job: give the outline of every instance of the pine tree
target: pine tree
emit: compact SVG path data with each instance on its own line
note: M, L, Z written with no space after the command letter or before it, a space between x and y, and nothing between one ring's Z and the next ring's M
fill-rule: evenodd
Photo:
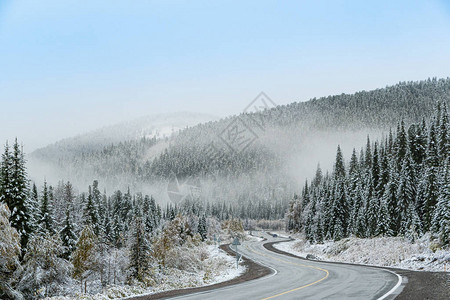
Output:
M388 234L396 235L398 232L398 227L397 204L398 203L397 196L397 191L398 187L397 182L397 177L395 172L396 168L395 164L396 163L392 162L390 168L389 176L389 180L387 184L384 189L383 197L382 198L382 203L386 204L387 214L387 220L389 228Z
M421 232L421 228L422 226L418 215L413 203L409 203L407 211L408 218L402 220L401 229L400 231L404 233L407 238L413 243L417 238L419 233Z
M335 163L334 168L334 179L337 180L341 180L345 179L346 174L345 169L344 160L342 152L340 146L338 145Z
M376 236L378 233L378 225L380 221L379 219L380 217L379 213L380 211L380 206L378 198L375 196L371 196L369 200L366 212L367 226L367 236L370 237Z
M405 227L405 224L410 224L410 219L411 217L409 207L414 204L415 194L415 187L413 171L411 160L409 156L405 156L402 166L401 172L399 177L399 181L396 198L397 198L397 209L398 225L401 234L406 234L407 227Z
M312 185L316 187L317 187L322 183L323 177L322 171L320 167L320 163L319 165L318 163L316 171L314 178L313 182L312 180Z
M426 137L427 132L425 120L423 120L421 124L415 125L411 125L408 131L409 146L412 158L416 166L421 166L426 155L427 141L427 135Z
M353 149L352 155L350 161L349 167L348 182L349 209L349 215L350 217L348 227L348 233L355 234L356 222L358 211L361 204L360 191L359 189L360 185L359 178L360 180L360 168L358 160L355 149Z
M46 180L45 182L44 180L44 185L42 193L41 204L39 213L39 217L40 233L44 234L47 233L54 234L55 232L54 222L53 217L53 210L52 205L49 201L49 197L50 198Z
M148 272L150 265L150 245L146 237L144 224L141 217L136 217L132 229L129 242L129 262L128 271L129 279L135 279L139 281L144 281L145 277Z
M63 256L65 259L69 259L71 255L76 248L76 243L77 239L75 235L69 208L66 211L66 217L64 221L62 230L60 231L60 235L62 242L62 243L65 248L63 252Z
M34 182L31 190L29 198L29 203L30 221L33 233L39 231L40 224L39 223L40 209L40 205L39 196L36 184Z
M366 148L365 152L364 163L365 170L370 171L372 167L372 156L371 145L369 136L367 136Z
M388 206L383 197L380 202L378 214L377 212L377 226L376 230L375 235L387 236L391 236L392 232L390 228L391 223L389 214L388 210Z
M441 182L441 190L439 194L437 204L432 221L434 231L438 233L441 241L445 245L450 244L450 159L447 159L446 167L445 167Z
M73 204L76 198L74 193L73 186L71 183L72 182L67 181L64 185L64 194L63 201L66 205L66 208L69 208L73 209Z
M449 118L446 105L447 104L443 103L441 115L440 125L439 127L437 140L438 142L439 157L441 162L444 164L449 156L450 150L450 141L449 137L450 133L449 122Z
M116 248L121 248L123 245L123 228L121 220L120 222L120 217L117 215L115 215L113 222L112 229L112 233L113 243Z
M332 221L330 225L332 230L331 235L334 240L338 240L346 236L347 236L347 232L349 215L347 199L346 184L345 179L345 169L343 156L339 145L337 149L335 168L334 166L334 194L331 211Z
M6 143L4 152L2 155L1 167L0 184L0 201L4 202L8 207L12 207L14 205L11 193L11 189L13 189L12 180L12 164L10 150L8 143Z
M85 225L91 225L96 236L99 232L100 230L99 221L98 210L93 198L91 186L89 186L89 191L86 206L84 209L83 215L85 223Z
M355 188L351 190L353 201L351 209L350 219L351 227L349 227L349 232L357 236L363 236L363 230L366 226L365 222L361 219L360 212L364 210L364 205L362 197L362 191L361 182L358 182L355 187Z
M1 176L0 200L7 204L11 211L10 219L12 226L16 228L20 235L22 249L25 249L30 235L32 231L32 216L30 210L31 204L29 198L28 182L25 164L24 154L16 139L14 144L12 153L10 153L8 143L5 147L5 152L2 157Z
M407 134L406 134L404 121L402 120L398 126L397 129L397 138L395 144L395 156L397 160L397 170L400 171L402 167L402 164L405 158L408 147L407 144Z
M199 233L202 240L203 241L205 241L207 237L207 227L205 214L204 216L203 214L201 218L199 218L198 229L198 233Z
M374 146L371 174L371 182L374 192L376 198L380 197L379 184L380 186L380 163L379 158L378 143L376 142L375 141Z
M94 180L92 186L91 194L92 200L97 209L98 219L102 219L104 210L101 204L102 198L101 192L100 192L97 180Z
M434 211L437 201L439 190L438 183L439 161L439 157L437 139L434 124L431 124L429 134L428 144L425 162L425 167L419 187L420 187L420 193L417 200L419 209L422 215L423 229L425 232L430 229Z
M107 210L106 212L105 210L104 217L102 222L102 226L103 240L108 244L113 243L114 239L113 234L113 225L111 219L109 210Z

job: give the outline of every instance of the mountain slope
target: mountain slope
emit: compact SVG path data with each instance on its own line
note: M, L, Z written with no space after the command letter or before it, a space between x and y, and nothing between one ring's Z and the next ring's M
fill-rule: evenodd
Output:
M430 79L425 81L403 83L377 90L360 92L350 95L345 94L298 102L253 113L245 113L220 120L201 124L188 128L169 138L161 139L143 139L113 144L100 150L92 150L86 143L75 141L64 146L43 148L32 155L32 160L56 170L60 178L73 181L77 184L85 185L97 178L110 189L130 187L137 189L148 189L155 194L167 199L164 184L173 173L180 178L196 177L201 178L203 197L241 201L276 198L280 201L287 201L299 188L299 181L312 176L318 161L325 167L329 167L337 144L341 144L344 151L363 146L368 133L377 137L390 128L395 128L400 118L407 124L431 117L436 101L450 102L450 79ZM235 133L244 133L241 137Z

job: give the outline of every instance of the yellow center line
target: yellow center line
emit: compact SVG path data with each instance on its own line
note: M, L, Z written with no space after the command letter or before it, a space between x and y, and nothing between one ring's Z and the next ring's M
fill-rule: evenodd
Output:
M260 252L250 249L246 246L245 247L246 249L250 251L260 255L266 257L285 263L302 267L310 268L319 270L325 272L326 275L318 280L314 282L283 292L272 296L261 299L264 300L271 299L277 297L296 291L300 290L318 283L326 279L329 275L329 271L325 269L309 265L295 263L281 259L278 258L273 256L264 254Z

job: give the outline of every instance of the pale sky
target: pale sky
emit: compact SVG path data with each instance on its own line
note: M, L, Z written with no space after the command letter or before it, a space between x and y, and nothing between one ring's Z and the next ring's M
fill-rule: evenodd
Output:
M182 111L200 112L223 116L240 113L259 92L264 91L279 105L310 98L377 88L403 81L450 76L450 3L444 0L399 1L207 1L51 0L0 0L0 142L17 137L24 143L26 153L55 141L120 121L133 119L144 115Z

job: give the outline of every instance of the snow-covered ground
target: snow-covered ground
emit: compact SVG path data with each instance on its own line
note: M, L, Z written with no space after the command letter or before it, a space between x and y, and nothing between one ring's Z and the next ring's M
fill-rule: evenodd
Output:
M302 240L297 240L290 242L286 242L275 244L274 247L280 250L287 252L306 258L307 255L312 255L319 260L324 260L359 264L391 267L414 270L431 271L450 271L450 250L437 249L431 240L429 235L425 235L414 243L409 242L403 238L399 237L380 237L368 239L349 238L341 240L337 242L330 241L323 244L311 244ZM431 251L434 247L435 252Z
M262 237L254 235L247 235L246 238L246 240L251 241L259 242L265 240Z
M159 283L149 288L143 286L135 285L131 286L127 285L121 285L109 286L103 293L94 295L84 295L76 294L73 296L60 296L47 298L53 300L63 300L84 299L88 300L107 299L124 299L139 295L146 295L170 290L204 286L218 283L230 280L239 276L245 272L246 268L240 264L237 269L235 259L213 245L206 246L209 256L202 263L201 270L197 272L191 272L183 271L173 268L168 269L164 272L157 275Z

